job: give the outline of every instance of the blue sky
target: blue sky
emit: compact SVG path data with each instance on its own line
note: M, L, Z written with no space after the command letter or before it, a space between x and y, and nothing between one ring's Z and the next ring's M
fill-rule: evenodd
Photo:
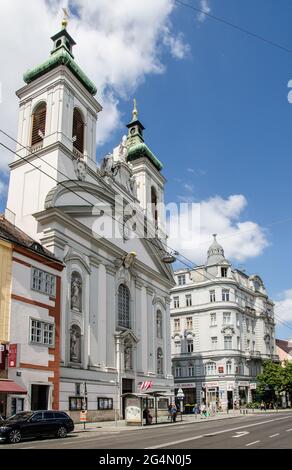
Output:
M284 292L292 289L292 282L290 273L292 213L291 157L292 139L292 105L287 102L288 82L292 77L292 54L265 44L227 26L208 18L200 23L196 18L196 13L179 6L171 14L172 29L183 33L185 43L189 44L189 53L180 61L161 48L160 60L165 66L164 73L148 74L132 93L119 98L119 108L121 119L125 124L130 120L133 92L137 99L140 118L146 128L145 141L164 164L164 174L168 180L166 188L166 201L179 201L183 197L198 202L219 196L225 201L232 195L243 195L247 203L240 213L240 221L253 221L263 229L269 245L261 250L259 256L248 256L242 262L235 256L233 260L235 266L244 266L249 273L260 273L270 295L275 300L284 299ZM255 33L292 49L292 2L288 0L209 0L210 12ZM112 131L104 144L97 149L97 159L101 158L119 142L125 130L119 125ZM292 337L291 329L277 326L277 335L284 338ZM286 309L283 314L292 327L292 312ZM226 250L231 240L227 238L221 242ZM199 7L200 1L188 0L189 3ZM289 221L271 225L284 219ZM5 205L2 197L0 210Z
M232 194L243 194L249 202L242 219L250 219L267 228L267 237L270 244L260 256L235 265L244 266L249 273L257 272L261 275L271 297L277 300L279 293L292 288L291 269L292 187L291 183L292 161L291 157L292 141L292 105L287 101L288 82L292 77L292 55L250 37L211 19L199 24L194 21L196 13L178 6L173 16L174 25L185 34L185 40L191 45L191 53L185 60L179 61L164 57L167 68L166 74L148 77L136 92L142 122L146 127L145 140L164 163L164 173L168 181L166 188L166 200L173 200L179 195L177 178L195 187L192 194L196 202L218 194L225 198ZM292 3L288 0L236 0L213 0L210 4L214 14L292 49L291 21L292 17ZM131 103L126 101L120 105L127 123ZM278 336L292 337L290 329L277 326ZM103 149L111 149L115 137ZM291 218L287 222L270 226L275 222ZM196 174L188 172L187 167L199 170ZM221 243L226 246L228 239Z

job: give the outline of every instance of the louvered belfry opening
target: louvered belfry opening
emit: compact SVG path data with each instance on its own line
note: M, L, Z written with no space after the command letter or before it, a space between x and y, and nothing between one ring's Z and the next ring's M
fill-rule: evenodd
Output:
M82 116L80 111L76 108L74 109L73 118L73 130L72 137L75 138L73 145L79 152L83 154L84 152L84 124Z
M43 136L45 136L46 118L46 112L47 108L46 103L40 103L33 114L32 136L31 142L31 146L38 144L43 141Z

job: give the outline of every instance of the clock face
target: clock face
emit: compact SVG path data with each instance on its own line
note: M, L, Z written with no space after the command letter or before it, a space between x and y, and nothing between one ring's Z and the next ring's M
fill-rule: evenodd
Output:
M132 128L130 131L131 134L133 135L135 132L135 128Z

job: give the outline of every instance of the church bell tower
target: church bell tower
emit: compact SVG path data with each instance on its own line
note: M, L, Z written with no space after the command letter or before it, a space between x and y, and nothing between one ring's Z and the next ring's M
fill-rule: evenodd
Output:
M103 109L94 97L97 91L96 87L81 69L74 60L73 49L76 43L67 30L67 18L63 19L61 30L52 37L53 47L49 58L43 63L26 72L23 78L26 85L16 92L19 102L19 110L18 141L15 158L10 167L10 182L7 205L7 213L14 214L15 224L34 238L38 238L36 222L32 215L45 209L45 200L50 190L60 182L77 179L76 172L76 162L80 162L95 171L96 167L96 125L98 113Z

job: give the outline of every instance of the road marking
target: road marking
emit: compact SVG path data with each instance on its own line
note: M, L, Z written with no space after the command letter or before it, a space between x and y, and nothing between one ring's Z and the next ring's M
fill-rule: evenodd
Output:
M241 432L236 432L236 435L232 436L234 438L238 438L248 434L250 433L247 431L243 431Z
M286 432L291 432L292 431L292 427L291 429L287 429Z
M286 417L277 418L260 422L229 429L215 432L212 433L213 436L242 429L261 425L281 420L287 419L291 419L292 416L284 416ZM199 439L203 437L207 437L205 436L209 434L204 434L202 435L193 437L165 443L161 443L158 445L153 446L145 448L146 449L156 449L168 447L186 442L190 442L190 441Z
M255 444L260 442L260 440L259 440L246 444L247 447Z
M268 437L272 438L279 435L279 433L275 433L277 434L274 434Z

